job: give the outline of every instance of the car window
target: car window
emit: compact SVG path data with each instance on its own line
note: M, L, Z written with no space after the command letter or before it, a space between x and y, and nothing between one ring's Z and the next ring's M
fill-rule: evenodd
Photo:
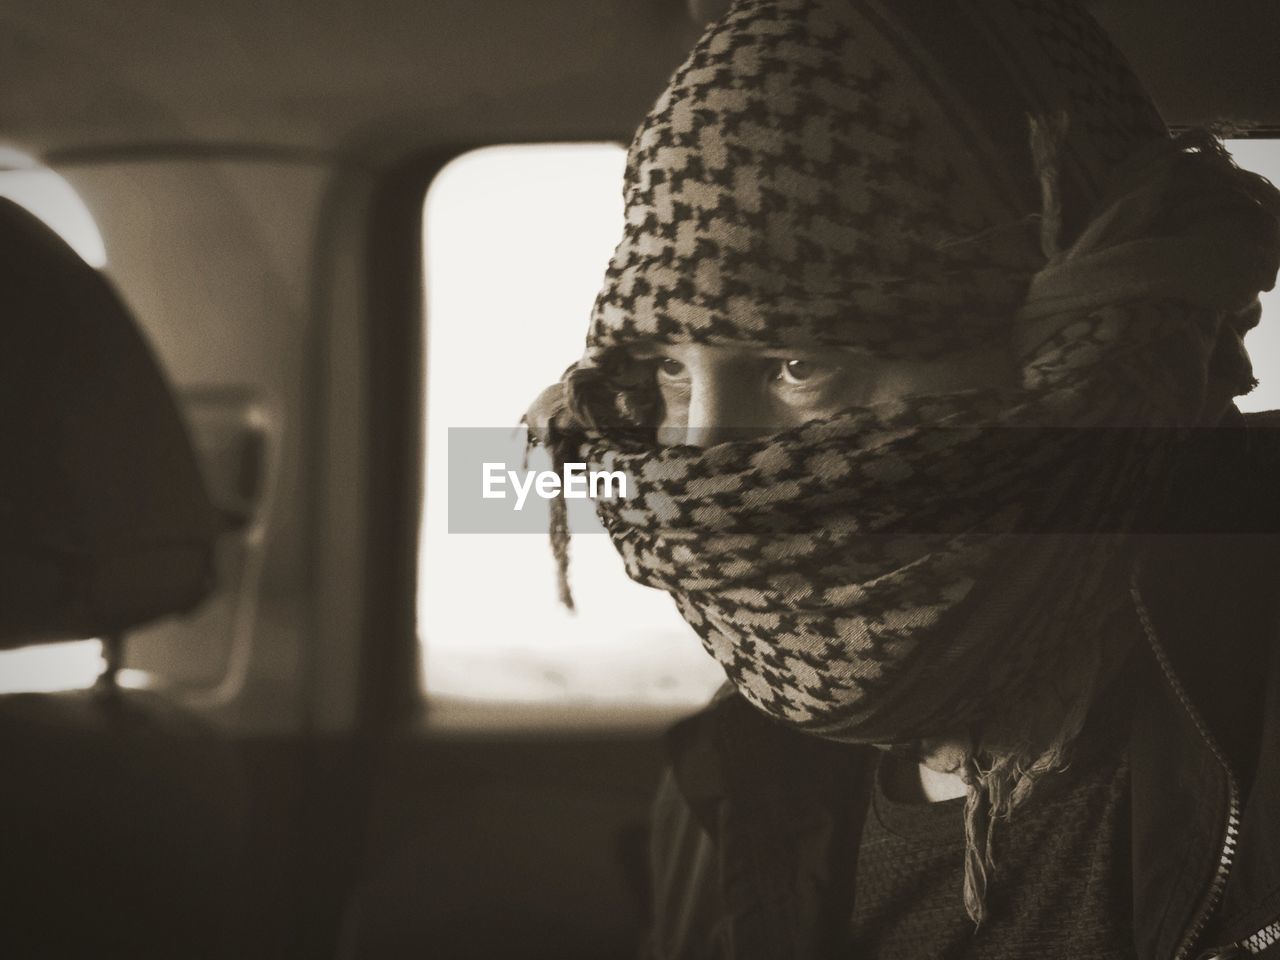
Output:
M62 176L16 150L0 147L0 195L25 208L57 233L90 265L100 269L106 265L107 259L103 240L91 213L75 190Z
M1240 409L1247 412L1280 409L1280 292L1273 290L1260 295L1263 308L1263 322L1246 336L1246 345L1253 361L1255 375L1259 382L1258 387L1250 394L1237 400ZM1280 185L1280 138L1228 139L1227 146L1237 163L1264 176L1272 182Z
M604 532L583 533L572 540L570 576L578 611L571 614L559 604L545 523L528 525L531 532L449 533L449 428L510 434L531 401L564 366L580 354L592 301L622 225L623 150L614 144L581 143L492 147L460 156L439 174L427 194L424 218L426 297L426 463L417 624L422 645L423 686L434 723L482 723L524 708L524 721L570 716L603 718L702 704L723 678L719 667L703 652L666 594L631 583Z

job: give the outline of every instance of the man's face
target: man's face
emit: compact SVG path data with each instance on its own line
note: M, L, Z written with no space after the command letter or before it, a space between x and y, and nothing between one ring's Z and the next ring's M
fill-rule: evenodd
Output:
M989 346L935 360L888 360L832 348L809 351L728 346L653 343L634 346L628 350L635 359L652 365L654 381L663 405L656 439L665 446L682 443L703 448L731 439L772 434L849 409L915 395L950 393L972 389L1012 386L1015 369L1006 347Z

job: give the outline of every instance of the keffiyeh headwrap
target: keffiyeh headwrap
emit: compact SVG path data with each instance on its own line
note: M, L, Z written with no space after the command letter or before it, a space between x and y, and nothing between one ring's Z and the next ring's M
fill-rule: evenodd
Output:
M1209 135L1170 136L1142 88L1088 16L1069 0L739 0L707 31L641 126L630 148L625 187L626 227L594 309L585 355L529 414L533 432L560 457L630 473L634 496L597 507L631 577L667 592L740 693L763 712L812 734L853 743L912 744L934 764L954 768L968 779L966 907L981 917L993 818L1009 816L1041 774L1060 768L1094 698L1130 652L1125 592L1136 530L1149 520L1188 429L1215 382L1230 396L1248 391L1252 376L1240 342L1278 268L1277 193L1262 179L1238 170ZM658 411L644 369L630 360L627 347L646 341L808 348L824 344L883 358L939 358L994 343L1008 349L1015 385L890 400L774 435L702 448L657 445L650 428ZM553 531L563 564L564 528Z

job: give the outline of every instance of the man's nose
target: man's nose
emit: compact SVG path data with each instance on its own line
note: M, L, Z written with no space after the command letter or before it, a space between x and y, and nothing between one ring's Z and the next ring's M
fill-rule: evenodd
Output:
M770 424L764 423L760 397L753 396L748 385L741 380L730 377L712 377L694 383L688 411L688 422L684 429L684 443L703 449L731 440L740 440L770 432Z

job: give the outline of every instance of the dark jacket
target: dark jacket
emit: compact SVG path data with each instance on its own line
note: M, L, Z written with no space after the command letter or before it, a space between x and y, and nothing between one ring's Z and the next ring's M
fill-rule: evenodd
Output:
M1208 956L1280 957L1280 414L1252 415L1231 429L1204 432L1181 477L1169 526L1152 542L1141 580L1159 644L1140 649L1129 749L1131 778L1134 947L1142 960ZM756 711L735 693L724 691L709 707L674 727L668 737L672 765L655 804L652 840L654 921L647 955L656 960L846 958L858 838L870 793L875 750L838 744L802 735Z

